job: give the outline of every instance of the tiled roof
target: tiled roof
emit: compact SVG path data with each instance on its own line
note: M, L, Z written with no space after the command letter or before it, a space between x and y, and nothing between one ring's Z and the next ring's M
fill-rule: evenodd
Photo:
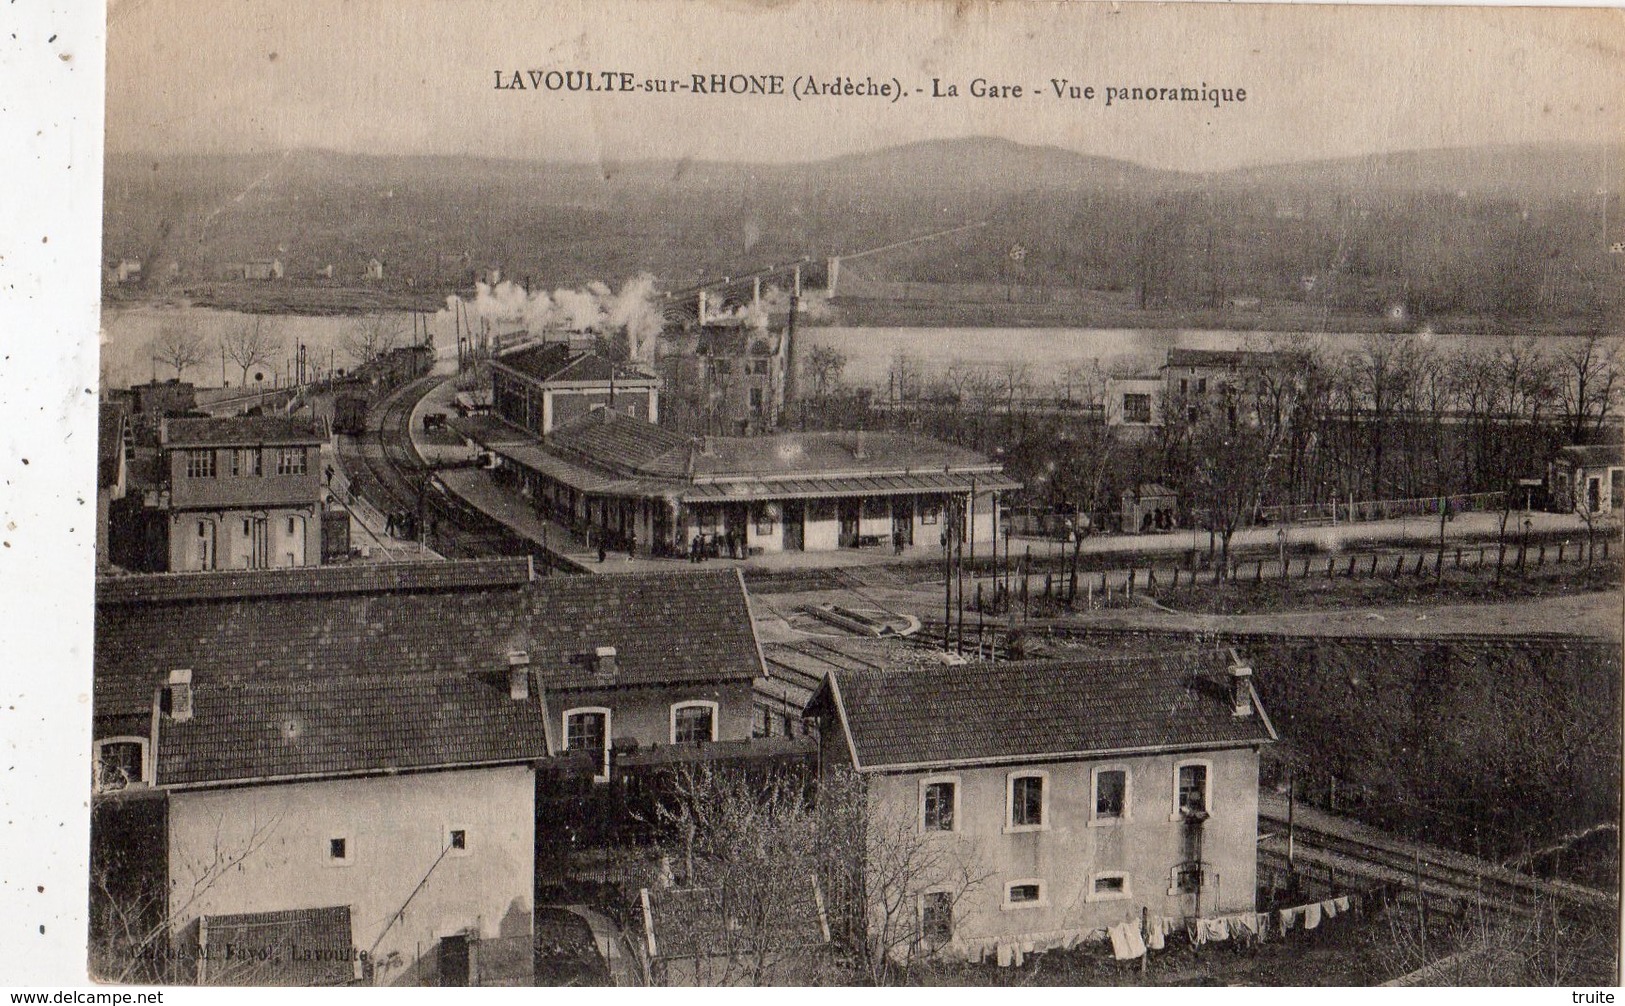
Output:
M1234 717L1229 699L1229 651L1160 652L1125 658L984 664L874 674L836 670L830 674L860 770L1041 760L1065 756L1085 757L1136 752L1252 745L1275 739L1264 715Z
M1019 489L1022 483L996 472L944 474L938 471L904 475L852 475L824 478L761 480L755 479L738 479L680 488L679 498L685 503L766 499L809 499L862 496L908 495L926 493L952 493Z
M398 591L425 591L516 586L529 582L534 574L529 557L508 557L437 562L375 563L260 570L232 570L109 577L98 579L96 599L99 604L359 593Z
M319 443L326 439L325 426L321 420L273 416L240 416L205 418L169 418L166 423L163 446L168 447Z
M1559 456L1573 466L1589 467L1619 466L1625 463L1625 449L1618 445L1573 445L1560 448Z
M401 592L383 591L114 604L101 599L96 606L95 716L139 713L150 706L154 688L170 669L191 668L200 680L238 683L299 681L371 674L465 674L505 669L509 650L527 650L533 670L548 689L750 680L763 674L743 583L735 570L696 572L545 577L524 586ZM596 678L588 659L598 646L617 648L615 678Z
M750 953L751 930L731 924L721 891L716 888L646 889L645 929L654 941L654 955L662 960L702 956L730 956ZM769 932L771 945L783 949L817 946L830 940L811 873L792 883L787 875L784 896L767 899L769 903L750 907L769 911L768 918L750 920Z
M834 473L939 473L974 469L997 470L998 466L974 451L913 433L860 431L786 433L755 437L715 437L710 439L710 454L701 453L695 460L695 476L817 477Z
M458 432L515 463L584 492L612 495L670 496L690 502L955 492L1020 488L1020 483L1003 475L999 465L967 449L909 433L799 433L752 437L713 437L696 440L638 418L601 408L557 428L546 439L537 439L493 417L455 417L450 423Z
M354 949L349 905L335 907L207 916L201 920L209 948L201 981L208 985L251 986L333 986L350 984L355 980ZM227 945L235 949L229 958L226 954Z
M647 475L685 475L691 442L690 438L642 419L607 409L593 411L554 429L545 444L594 460L601 464Z
M498 356L499 363L536 380L544 382L609 382L611 378L642 382L657 380L654 376L631 368L617 366L610 361L592 352L571 353L568 346L562 343L544 343L515 349Z
M568 346L562 343L544 343L514 349L499 355L496 362L538 380L547 380L566 365L570 355Z
M117 481L119 460L124 450L124 433L127 421L127 412L120 404L102 404L99 409L98 422L98 486L103 488L111 486Z
M222 681L206 672L193 678L193 718L183 722L159 719L156 779L159 786L214 785L257 780L326 777L530 761L548 756L544 707L535 688L524 701L510 698L505 666L483 675L373 673L361 676L329 675L296 680Z

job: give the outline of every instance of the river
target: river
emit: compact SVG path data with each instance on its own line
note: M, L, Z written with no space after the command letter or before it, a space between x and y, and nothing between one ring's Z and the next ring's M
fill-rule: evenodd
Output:
M1027 365L1034 381L1063 380L1066 369L1096 363L1109 372L1153 371L1170 348L1227 349L1266 349L1311 339L1331 349L1356 349L1372 341L1398 338L1382 334L1327 334L1201 330L806 326L800 329L802 350L818 345L834 348L846 357L845 379L850 383L884 387L895 358L903 352L929 374L957 361L974 366L1000 366L1011 360ZM342 342L357 320L351 317L287 315L263 316L197 307L144 305L105 310L102 321L101 374L104 385L121 386L174 375L173 370L153 361L151 345L167 325L182 325L197 333L206 350L204 361L187 368L183 377L202 386L240 382L241 370L228 359L222 367L218 337L257 318L275 328L283 349L270 364L258 368L267 383L293 369L298 344L305 344L308 367L350 367ZM1508 336L1425 334L1418 337L1445 351L1471 345L1506 346L1516 340ZM444 311L428 317L429 330L441 358L455 357L455 330L452 314ZM405 313L391 316L403 333L411 333L412 321ZM1545 337L1545 342L1564 342L1576 337Z

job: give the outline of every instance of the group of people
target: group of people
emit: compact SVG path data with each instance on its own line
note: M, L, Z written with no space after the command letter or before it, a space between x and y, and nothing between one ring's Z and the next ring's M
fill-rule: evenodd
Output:
M415 541L419 536L419 521L417 515L411 511L402 509L386 512L386 534L391 537ZM427 538L433 538L436 529L434 518L429 516L426 524Z
M1164 531L1173 530L1175 526L1174 513L1172 508L1161 508L1145 512L1142 516L1139 532L1143 534L1155 531Z
M748 547L745 532L729 530L718 534L696 534L690 541L688 557L690 562L700 562L710 558L721 558L740 559L748 556Z

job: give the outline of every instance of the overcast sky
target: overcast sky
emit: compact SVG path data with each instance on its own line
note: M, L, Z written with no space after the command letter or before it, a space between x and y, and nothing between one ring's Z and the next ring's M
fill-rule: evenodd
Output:
M1201 170L1395 150L1516 142L1620 140L1625 89L1625 12L1574 9L1092 5L859 2L486 2L117 0L109 12L107 139L110 152L236 152L318 147L354 152L454 154L559 159L685 158L760 161L808 160L920 139L987 134L1178 169ZM711 72L897 78L908 88L955 82L959 99L814 99L562 94L494 89L495 70L624 70L645 79ZM1192 104L1122 105L1042 99L976 100L965 93L972 77L1034 88L1060 77L1095 86L1215 86L1246 89L1248 99L1219 108Z

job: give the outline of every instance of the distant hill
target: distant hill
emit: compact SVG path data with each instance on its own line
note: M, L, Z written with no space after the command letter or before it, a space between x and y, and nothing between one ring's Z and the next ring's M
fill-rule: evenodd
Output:
M1368 188L1414 191L1443 191L1548 198L1564 194L1596 194L1600 189L1619 194L1625 179L1625 145L1506 145L1402 152L1242 169L1215 176L1224 184L1277 188L1323 187L1344 190Z
M891 283L1014 283L1131 292L1142 307L1219 307L1231 296L1325 301L1339 310L1477 311L1515 318L1537 313L1613 311L1620 257L1607 255L1607 244L1625 239L1618 204L1625 150L1619 147L1505 147L1409 152L1201 174L1164 171L1050 147L979 137L929 141L795 165L653 160L583 164L440 156L372 156L308 150L258 156L107 157L104 250L151 263L144 273L191 282L211 279L229 262L279 256L291 280L310 279L331 264L338 281L356 281L371 257L385 264L386 281L428 291L466 287L485 266L552 288L653 272L667 289L809 255L813 282L828 255L849 255L960 224L985 221L985 227L860 260L866 278Z

